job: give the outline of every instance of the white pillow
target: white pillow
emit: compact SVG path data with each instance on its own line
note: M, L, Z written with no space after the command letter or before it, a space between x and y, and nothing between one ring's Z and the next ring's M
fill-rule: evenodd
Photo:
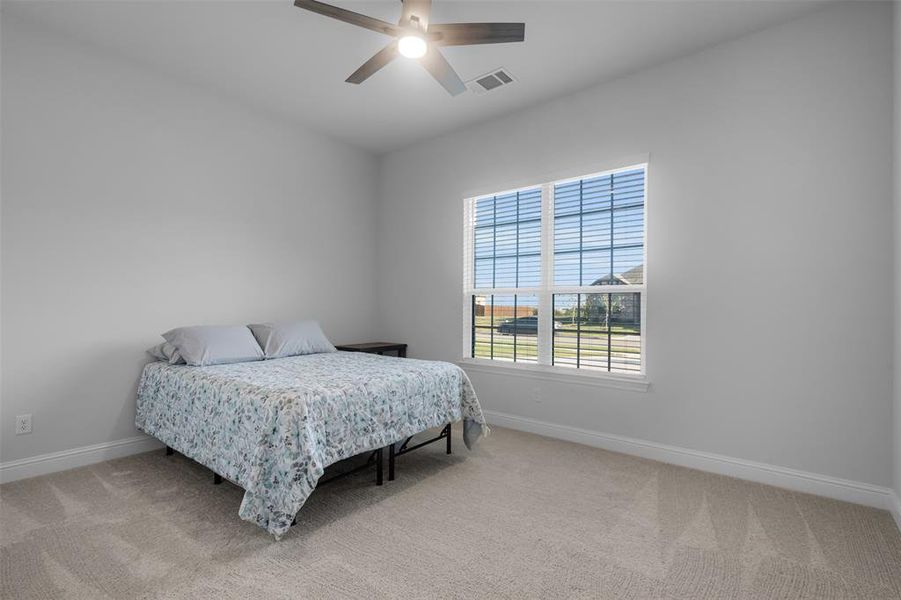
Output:
M265 356L247 326L192 326L174 329L162 334L163 338L175 347L188 365L199 366L262 360Z
M336 348L331 343L322 331L318 321L309 320L303 321L255 324L247 325L262 348L267 359L309 354L335 352Z

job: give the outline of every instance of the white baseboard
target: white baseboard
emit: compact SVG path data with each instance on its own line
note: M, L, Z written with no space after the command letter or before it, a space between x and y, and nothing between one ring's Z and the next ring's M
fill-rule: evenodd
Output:
M551 423L496 411L484 410L488 424L519 430L676 465L761 483L792 490L888 510L893 514L896 522L901 530L901 504L896 494L889 488L725 456L573 427Z
M129 438L96 444L63 451L40 455L18 460L0 463L0 483L4 483L84 466L112 459L157 449L163 447L162 443L151 437L143 435Z

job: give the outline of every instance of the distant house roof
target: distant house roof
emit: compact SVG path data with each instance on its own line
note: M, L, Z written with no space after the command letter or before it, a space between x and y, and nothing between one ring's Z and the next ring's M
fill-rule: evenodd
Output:
M644 269L643 263L626 271L619 275L607 276L595 280L591 285L626 285L630 284L635 285L641 285L644 281L643 271Z
M622 278L626 281L631 284L642 284L644 281L644 265L640 264L627 271L622 274Z

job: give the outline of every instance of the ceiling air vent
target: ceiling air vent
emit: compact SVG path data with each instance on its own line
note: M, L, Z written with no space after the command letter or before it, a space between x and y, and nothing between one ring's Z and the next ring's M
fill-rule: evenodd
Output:
M515 80L504 68L497 69L471 80L466 83L467 88L471 91L477 94L482 94L513 83Z

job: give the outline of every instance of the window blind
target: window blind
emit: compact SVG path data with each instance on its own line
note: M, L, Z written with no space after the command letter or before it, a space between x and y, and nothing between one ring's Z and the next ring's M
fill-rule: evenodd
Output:
M542 192L538 187L480 198L474 202L473 223L473 258L474 288L487 290L504 289L537 288L541 282L541 244ZM538 299L535 294L491 294L471 295L471 356L519 362L536 362L538 350L537 337Z
M643 284L644 240L644 168L554 184L554 284L560 286L581 286L635 284Z
M534 188L500 195L477 199L475 203L474 226L474 257L475 289L535 287L540 286L540 272L541 188Z

